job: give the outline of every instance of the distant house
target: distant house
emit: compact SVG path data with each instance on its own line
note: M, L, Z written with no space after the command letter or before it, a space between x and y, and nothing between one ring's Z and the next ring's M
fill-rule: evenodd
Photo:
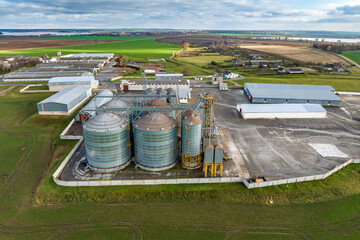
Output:
M222 73L214 73L212 76L212 84L215 85L223 82L224 78L224 74Z
M280 67L276 64L268 64L268 69L276 69Z
M239 75L239 74L234 73L228 70L227 70L223 73L224 79L232 79L240 76Z
M278 70L279 73L281 73L285 74L287 70L285 68L281 67L279 67Z
M332 68L332 72L339 73L344 73L347 71L345 69L339 66L335 66L337 67Z
M297 68L290 68L292 69L288 69L286 72L286 73L291 74L303 74L305 73L301 70L303 69Z

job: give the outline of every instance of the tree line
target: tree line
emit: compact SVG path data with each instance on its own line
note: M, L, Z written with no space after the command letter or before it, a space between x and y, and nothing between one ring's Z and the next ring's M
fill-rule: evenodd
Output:
M360 44L358 43L344 43L338 42L334 43L324 42L315 42L312 47L315 48L330 52L332 52L340 54L344 51L359 51L360 49Z

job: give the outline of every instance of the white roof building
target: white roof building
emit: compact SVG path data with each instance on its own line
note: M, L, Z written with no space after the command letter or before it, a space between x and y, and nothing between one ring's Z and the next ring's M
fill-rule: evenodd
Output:
M99 84L99 81L94 79L94 76L79 76L75 77L55 77L50 79L48 83L49 89L51 91L60 91L66 88L73 86L80 86L84 87L97 88Z
M238 104L237 109L241 115L244 119L279 118L290 119L303 118L326 118L327 111L319 104Z

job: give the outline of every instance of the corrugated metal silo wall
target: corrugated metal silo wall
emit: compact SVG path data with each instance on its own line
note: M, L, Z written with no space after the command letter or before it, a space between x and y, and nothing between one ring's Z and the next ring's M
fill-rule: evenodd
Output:
M200 154L201 146L201 141L202 137L201 132L201 124L195 125L189 125L182 123L182 153L186 154L191 156Z
M176 126L168 130L164 131L150 132L152 131L144 131L134 127L135 147L135 153L136 161L141 165L148 167L163 167L174 163L177 159L176 134Z
M223 161L223 148L215 148L214 159L214 163L222 163Z
M84 129L84 133L85 143L88 161L91 166L99 168L111 168L119 166L126 163L129 159L129 151L127 145L127 137L126 128L120 128L122 129L111 132L102 133L92 132Z
M214 155L214 149L212 148L206 148L204 154L204 162L207 163L213 163Z

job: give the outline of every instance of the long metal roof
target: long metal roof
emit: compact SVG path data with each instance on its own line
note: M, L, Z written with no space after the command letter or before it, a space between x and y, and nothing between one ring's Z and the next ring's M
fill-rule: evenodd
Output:
M51 96L40 102L40 104L50 103L54 103L67 104L71 102L78 97L84 93L88 91L92 91L90 87L81 87L75 86L73 87L69 87L62 90Z
M70 77L54 77L49 80L49 85L56 83L74 83L78 82L80 84L91 84L91 83L96 81L96 82L98 81L94 79L94 76L72 76Z
M239 111L241 107L242 112L247 113L297 113L318 112L327 112L321 105L317 104L238 104L237 106L237 110Z
M287 89L306 90L324 90L332 91L336 90L332 87L328 85L308 85L288 84L276 84L256 83L245 83L245 87L246 87L249 89L268 89L266 90L273 89Z
M273 98L292 99L301 99L322 100L329 100L340 101L342 100L331 91L334 90L331 86L311 85L274 84L270 84L246 83L245 86L250 92L251 96L254 98L262 98L269 99Z
M61 58L74 57L79 58L86 57L84 58L99 57L112 57L115 55L112 53L81 53L77 54L71 54L62 56Z

